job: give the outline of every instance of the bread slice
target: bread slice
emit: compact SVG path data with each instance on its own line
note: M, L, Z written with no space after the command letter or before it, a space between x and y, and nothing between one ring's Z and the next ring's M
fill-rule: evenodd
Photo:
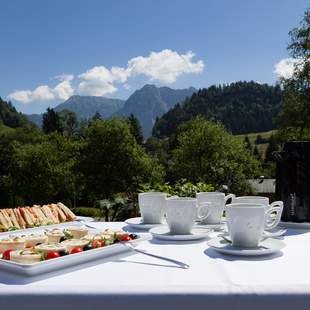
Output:
M47 218L50 223L55 223L59 222L57 218L56 219L51 210L48 206L49 205L44 205L41 207L43 212Z
M34 215L35 213L37 217L40 221L42 225L47 225L49 221L43 212L42 213L41 206L37 205L34 205L32 208Z
M20 226L18 222L14 212L13 209L5 209L10 218L11 222L12 222L13 226L20 229Z
M53 204L49 204L48 206L50 209L51 213L52 213L55 220L57 224L61 222L60 221L57 210L55 210L55 207L54 209Z
M9 215L6 210L7 209L2 209L2 211L1 209L2 213L6 220L9 226L12 227L14 226L11 220Z
M9 223L7 221L5 216L3 214L1 209L0 212L0 223L6 231L7 230L11 227L10 226Z
M65 214L60 208L57 204L51 204L50 206L58 216L58 218L61 224L62 223L66 221L66 219L67 219Z
M19 224L20 228L24 229L25 227L26 229L26 223L23 218L20 212L19 208L14 208L16 209L13 209L14 212L17 220Z
M38 225L40 225L40 221L37 217L35 213L33 212L32 207L27 206L26 208L29 213L30 217L31 215L32 221L33 221L35 226Z
M66 216L67 221L74 221L76 219L76 215L67 207L62 203L60 202L56 204L58 205L57 206L63 211Z
M21 207L20 209L19 207L19 210L26 224L26 227L33 227L35 224L34 220L33 222L33 218L32 216L29 212L25 207Z

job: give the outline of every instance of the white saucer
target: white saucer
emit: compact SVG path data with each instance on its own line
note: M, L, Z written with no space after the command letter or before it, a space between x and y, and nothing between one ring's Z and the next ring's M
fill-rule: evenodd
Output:
M215 224L205 224L199 221L196 221L196 225L202 228L210 229L215 230L221 230L225 228L226 222L223 222Z
M187 241L198 240L206 238L210 232L210 229L209 229L202 227L194 227L192 230L191 234L185 235L179 235L171 234L168 226L164 225L162 225L157 227L153 228L149 231L155 238L163 240L176 241Z
M285 235L287 231L287 229L283 228L279 228L277 227L271 230L265 230L263 233L263 237L271 238L275 238L280 237Z
M276 239L269 238L261 241L259 246L254 248L244 248L233 246L231 243L220 237L217 237L212 239L207 242L208 246L218 252L225 254L237 256L256 256L269 255L277 252L281 250L285 245L283 241Z
M91 217L77 216L76 219L76 221L83 222L91 222L95 221L95 219Z
M309 229L310 231L310 222L303 222L297 223L299 222L285 222L281 221L279 224L279 226L287 228L298 229L305 229L305 230Z
M134 217L136 218L132 218L125 220L125 223L131 227L137 229L145 230L149 230L150 229L158 226L163 224L147 224L143 223L143 221L142 217Z

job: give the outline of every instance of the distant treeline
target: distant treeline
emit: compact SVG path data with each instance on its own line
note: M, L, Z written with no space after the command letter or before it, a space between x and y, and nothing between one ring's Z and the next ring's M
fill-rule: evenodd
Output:
M212 121L219 121L225 126L227 130L234 134L239 134L268 131L278 127L276 117L280 110L283 94L280 86L272 86L265 84L261 84L252 82L238 82L227 85L212 86L208 88L201 89L184 102L175 106L160 118L156 120L153 130L153 136L161 138L170 136L180 124L191 119L196 116L201 115Z

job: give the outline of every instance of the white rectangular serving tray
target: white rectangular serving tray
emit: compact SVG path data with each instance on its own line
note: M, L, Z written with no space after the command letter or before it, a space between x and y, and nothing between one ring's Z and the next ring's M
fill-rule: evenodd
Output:
M67 255L52 259L32 264L23 264L0 259L0 270L3 271L29 277L33 277L58 271L65 268L75 268L80 265L81 268L89 262L102 259L131 251L129 247L120 243L115 244L99 248L93 249L79 253ZM46 230L46 228L51 228L56 227L65 228L71 226L83 226L83 223L77 222L69 222L67 223L51 225L44 227L40 227L23 230L9 232L0 235L0 239L6 235L15 236L34 233L40 233ZM149 236L140 236L136 239L128 242L134 245L144 240L149 239ZM92 232L96 233L99 230L87 228Z
M20 229L9 231L4 232L0 232L0 238L3 237L17 233L23 233L21 234L37 232L39 228L40 229L46 229L61 228L66 227L69 225L74 225L77 223L83 223L83 219L86 217L77 217L77 220L75 221L59 223L60 224L52 224L46 225L30 228ZM93 218L88 218L91 219Z

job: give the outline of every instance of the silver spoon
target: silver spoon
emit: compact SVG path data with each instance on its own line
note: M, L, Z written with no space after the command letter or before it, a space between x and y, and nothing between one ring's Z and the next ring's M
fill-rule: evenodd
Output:
M138 253L146 255L152 257L170 262L184 269L188 269L190 267L189 265L182 262L178 261L174 259L169 258L153 254L146 252L143 250L136 249L133 245L127 242L119 242L122 244L126 246L132 250ZM88 224L85 222L82 223L87 227L95 229L97 229L97 228Z
M170 262L171 263L175 264L184 269L188 269L190 266L187 264L174 259L169 258L158 255L153 254L146 252L143 250L136 249L133 245L127 242L122 242L120 243L126 246L132 250L138 253L142 254L159 259Z

